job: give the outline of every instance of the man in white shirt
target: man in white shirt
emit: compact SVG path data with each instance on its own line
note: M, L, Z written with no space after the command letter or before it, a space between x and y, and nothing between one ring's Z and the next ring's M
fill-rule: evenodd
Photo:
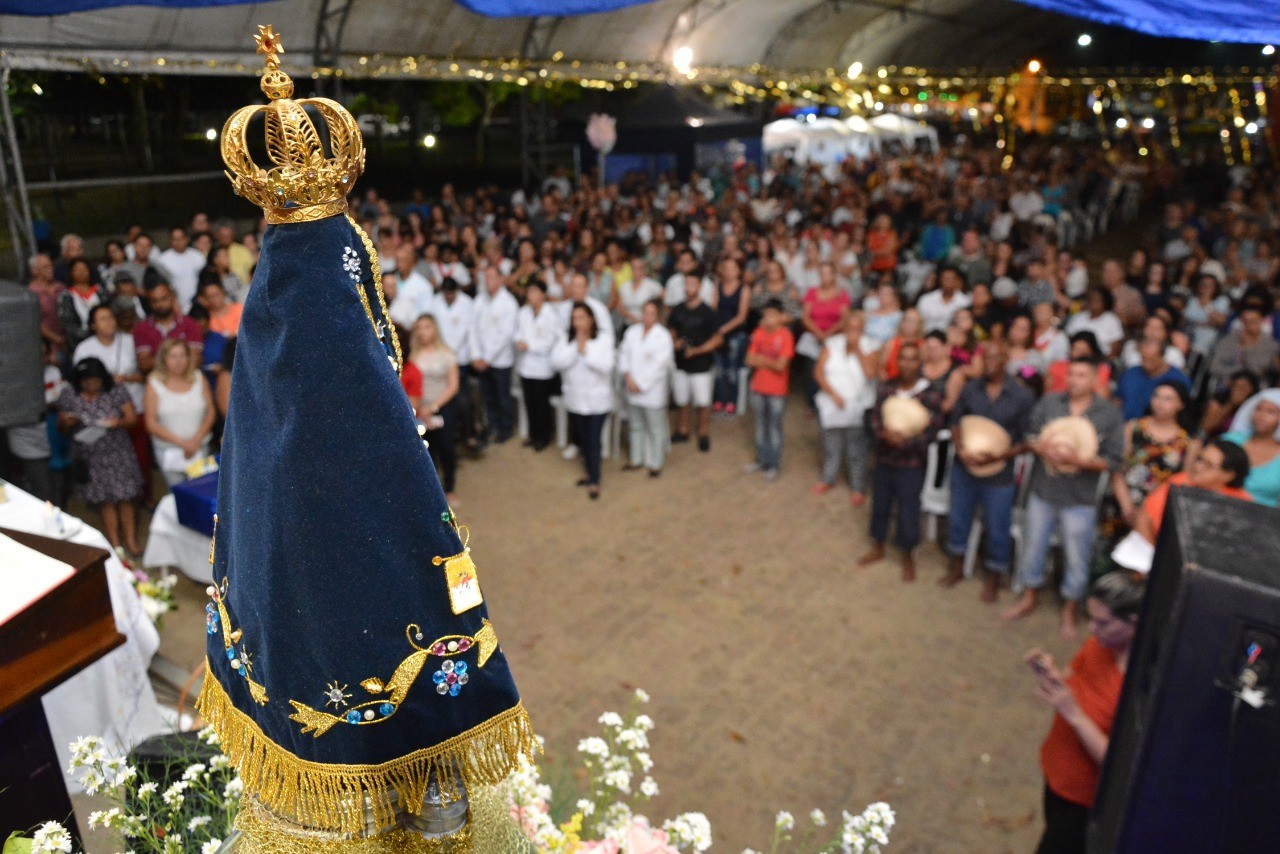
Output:
M196 293L199 273L208 264L208 259L200 252L190 246L190 239L184 228L176 227L171 230L169 248L158 254L158 261L168 274L181 308L184 312L189 311Z
M395 296L388 308L390 316L395 324L409 330L420 316L430 313L435 300L434 290L429 282L415 269L417 261L417 251L411 243L405 242L395 249L395 271L398 282Z
M510 388L515 349L514 344L519 306L513 295L506 288L501 273L494 267L487 267L480 274L482 290L476 298L472 323L472 357L471 368L479 383L487 411L490 439L501 445L511 437L513 429L513 402Z
M665 286L664 304L669 308L682 304L686 301L685 276L696 271L698 266L697 257L693 250L688 248L680 250L675 265L675 271L668 279ZM703 276L699 298L703 303L713 304L715 296L715 287L708 277Z
M574 273L570 276L565 298L555 306L561 316L562 328L568 332L573 304L581 301L591 308L601 332L616 340L611 313L605 304L588 293L589 283L585 274Z
M434 264L435 270L432 278L441 282L446 278L451 277L457 281L460 287L465 289L472 284L472 276L466 265L459 261L457 248L451 244L445 243L439 248L440 260Z
M1018 182L1017 189L1010 197L1009 206L1016 220L1021 223L1028 222L1043 211L1044 203L1042 195L1036 191L1028 179L1024 178Z
M952 267L944 267L939 274L939 288L922 295L919 299L916 306L924 323L925 331L946 331L952 319L958 311L971 305L972 299L962 290L964 282L958 270Z

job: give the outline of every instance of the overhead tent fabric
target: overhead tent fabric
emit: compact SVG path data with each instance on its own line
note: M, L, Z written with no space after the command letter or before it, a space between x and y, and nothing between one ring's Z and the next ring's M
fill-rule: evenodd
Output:
M152 5L123 5L122 0L0 0L0 40L13 68L121 73L207 74L252 73L262 64L247 36L267 22L285 35L286 61L295 75L335 70L347 77L424 77L412 59L457 60L462 65L454 77L466 77L466 61L502 58L546 65L560 52L563 62L650 64L669 68L676 47L691 48L694 66L748 69L754 65L799 71L846 68L856 60L868 68L889 64L1002 71L1025 61L1028 54L1078 32L1079 19L1044 10L1050 7L1082 15L1116 14L1137 8L1125 22L1149 32L1189 36L1192 0L1027 0L1043 9L1012 0L911 0L889 10L887 2L834 4L829 0L514 0L379 0L265 0L251 4L234 0L144 0ZM1202 36L1280 42L1279 4L1262 0L1226 0L1203 4L1219 29ZM334 37L322 52L318 47L321 30ZM344 22L334 11L350 10Z

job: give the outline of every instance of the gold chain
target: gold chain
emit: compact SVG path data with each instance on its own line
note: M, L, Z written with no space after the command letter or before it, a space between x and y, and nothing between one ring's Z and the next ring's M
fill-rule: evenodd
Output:
M387 322L386 334L390 336L395 355L394 366L398 375L402 372L403 358L399 341L393 322L390 318L382 283L381 267L376 248L369 237L352 216L348 213L346 218L359 236L369 257L377 299L382 316ZM365 312L375 332L378 332L378 323L374 316L364 285L357 285L357 291Z

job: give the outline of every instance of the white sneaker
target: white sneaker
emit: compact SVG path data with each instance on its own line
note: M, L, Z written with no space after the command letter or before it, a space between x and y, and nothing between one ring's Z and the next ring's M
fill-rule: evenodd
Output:
M764 472L764 479L769 482L775 482L779 477L779 473L778 469L766 469Z
M577 458L579 454L579 451L576 445L569 444L561 453L562 460L573 460Z
M743 472L746 473L751 474L763 471L763 466L757 462L753 462L743 467Z

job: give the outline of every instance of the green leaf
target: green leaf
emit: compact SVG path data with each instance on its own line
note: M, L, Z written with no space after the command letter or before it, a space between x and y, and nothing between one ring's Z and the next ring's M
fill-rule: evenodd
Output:
M24 837L22 831L13 831L3 845L3 849L0 849L0 854L30 854L33 843L32 839Z

